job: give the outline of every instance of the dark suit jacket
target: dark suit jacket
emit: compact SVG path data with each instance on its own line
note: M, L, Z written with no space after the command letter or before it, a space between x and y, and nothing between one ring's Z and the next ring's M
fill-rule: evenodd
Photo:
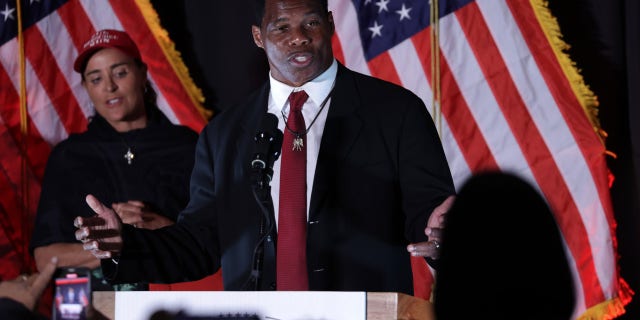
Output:
M410 242L425 241L424 228L433 209L454 192L452 180L439 138L425 105L417 96L398 86L351 71L340 65L320 147L311 200L307 236L307 254L310 290L321 290L413 292L410 259L405 246ZM107 260L102 261L105 272L117 281L147 280L175 282L201 278L222 268L225 290L242 290L250 274L253 251L258 240L261 214L251 191L249 167L255 134L267 109L269 87L268 82L244 104L229 109L215 117L200 135L191 183L191 199L178 224L154 231L132 229L126 226L123 233L125 243L118 268ZM262 289L275 289L275 242L277 238L275 233L266 241Z

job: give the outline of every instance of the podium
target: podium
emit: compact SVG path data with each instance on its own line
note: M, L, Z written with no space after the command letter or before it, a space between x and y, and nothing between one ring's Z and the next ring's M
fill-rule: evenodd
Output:
M129 319L146 320L155 312L160 310L176 313L180 311L192 316L210 316L242 314L256 315L261 319L313 319L384 320L394 319L411 320L434 320L432 306L428 301L401 293L381 292L320 292L312 291L296 292L276 291L262 292L206 291L122 291L118 292L93 292L93 307L110 319Z

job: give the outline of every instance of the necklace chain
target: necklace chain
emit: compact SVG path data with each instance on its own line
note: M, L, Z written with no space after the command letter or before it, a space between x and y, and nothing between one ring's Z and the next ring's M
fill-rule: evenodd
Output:
M319 116L320 112L321 113L332 94L333 90L333 85L329 93L322 102L318 111L311 122L307 127L302 133L292 130L288 125L288 117L285 116L284 111L285 110L281 110L282 117L284 121L286 129L297 138L300 138L306 135L309 131Z
M105 127L105 128L114 130L116 133L121 142L127 149L126 153L125 153L122 158L126 160L128 165L131 165L136 155L132 152L132 148L123 135L127 132L119 132L109 124L106 120L107 119L102 119L102 122L99 123L99 125Z

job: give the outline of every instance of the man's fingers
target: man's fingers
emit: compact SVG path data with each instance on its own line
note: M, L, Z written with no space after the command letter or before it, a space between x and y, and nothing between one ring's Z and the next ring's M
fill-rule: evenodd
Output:
M428 227L425 229L425 233L429 238L430 239L436 238L438 239L442 238L444 231L442 228L434 228Z
M116 237L120 235L120 234L117 230L111 229L98 229L82 228L87 231L82 235L86 234L85 238L95 239L99 239L101 240L106 239L112 237ZM81 240L83 239L79 239L77 240Z
M100 251L119 252L121 248L121 244L109 242L100 242L93 240L95 241L90 241L83 243L83 249L87 251L92 251L92 253L95 251Z
M84 242L88 236L89 235L89 231L87 227L82 227L75 231L75 236L76 240L82 241Z
M428 257L435 259L439 257L441 246L439 241L435 240L432 240L427 242L422 242L408 245L407 248L408 252L413 256L417 256Z
M102 239L112 237L116 237L120 235L119 230L109 229L92 229L88 227L80 227L75 232L75 236L76 240L80 241L85 242L89 239Z
M444 214L448 212L451 208L455 200L455 196L451 195L436 208L439 214Z
M100 226L105 225L106 221L104 218L98 216L95 216L91 217L76 217L76 219L74 219L74 226L77 228L96 226Z
M49 263L45 267L35 278L31 285L31 292L34 297L39 297L44 290L46 288L54 273L55 272L58 260L57 257L53 257Z
M95 258L96 257L98 259L107 259L112 258L112 256L111 252L107 251L104 251L96 250L91 252Z

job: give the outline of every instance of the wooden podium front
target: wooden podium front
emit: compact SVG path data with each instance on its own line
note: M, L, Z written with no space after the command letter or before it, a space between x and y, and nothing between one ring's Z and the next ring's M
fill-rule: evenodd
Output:
M93 292L93 307L110 319L127 319L146 320L139 317L134 309L144 308L151 309L160 309L168 311L184 311L190 314L211 314L211 310L217 308L211 306L211 302L229 298L230 303L224 305L228 308L235 308L234 312L246 312L242 308L248 305L262 304L274 308L274 302L283 304L287 309L291 309L291 304L302 309L300 314L288 313L297 319L316 318L309 306L305 306L298 301L305 301L324 309L331 308L335 309L344 308L354 310L344 310L349 314L348 318L337 316L333 318L325 316L321 319L376 320L400 319L405 320L434 320L431 304L425 300L400 293L356 292L349 293L339 292L233 292L215 291L211 292L171 291L132 291L128 292ZM337 303L333 304L327 297L335 297ZM322 305L323 301L331 306ZM179 310L175 310L175 306L179 306ZM188 307L184 301L189 301Z

